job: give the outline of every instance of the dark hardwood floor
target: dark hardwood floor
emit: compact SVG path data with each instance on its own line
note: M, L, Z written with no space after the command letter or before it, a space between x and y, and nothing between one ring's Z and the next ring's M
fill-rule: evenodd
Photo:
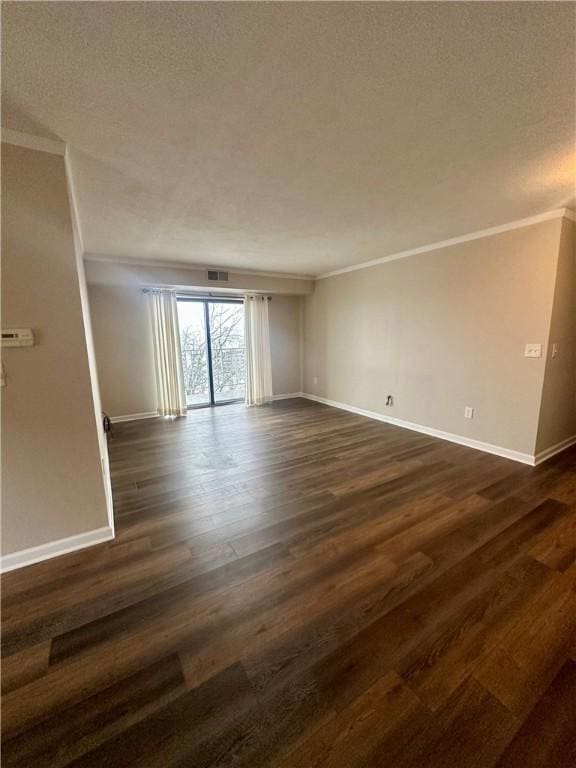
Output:
M113 766L203 767L218 766L449 768L576 766L576 450L568 450L536 469L306 401L293 400L250 411L239 405L194 412L184 421L152 420L116 425L110 445L117 535L113 542L7 574L3 577L3 767Z

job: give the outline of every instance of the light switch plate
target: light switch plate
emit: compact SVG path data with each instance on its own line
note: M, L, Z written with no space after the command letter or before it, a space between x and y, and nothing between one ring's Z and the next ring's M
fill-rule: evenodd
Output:
M540 358L542 355L542 345L538 343L529 343L525 345L525 357L536 358Z

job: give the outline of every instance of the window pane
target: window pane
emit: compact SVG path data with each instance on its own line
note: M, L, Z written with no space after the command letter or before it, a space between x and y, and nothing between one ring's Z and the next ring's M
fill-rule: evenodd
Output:
M210 396L208 372L206 334L203 302L178 300L178 310L185 392L187 406L204 405L210 403Z
M237 399L243 399L245 395L245 363L244 340L244 307L242 303L210 302L209 308L212 354L212 360L215 402Z

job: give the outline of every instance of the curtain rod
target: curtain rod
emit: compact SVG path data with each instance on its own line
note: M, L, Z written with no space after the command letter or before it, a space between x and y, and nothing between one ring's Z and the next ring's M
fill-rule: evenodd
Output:
M181 291L174 289L166 289L166 287L146 287L141 289L143 293L149 293L156 290L174 290L178 295L196 298L233 299L240 300L244 299L246 294L242 293L234 294L215 293L209 292L185 291ZM266 297L268 301L272 301L273 296L264 294L250 294Z

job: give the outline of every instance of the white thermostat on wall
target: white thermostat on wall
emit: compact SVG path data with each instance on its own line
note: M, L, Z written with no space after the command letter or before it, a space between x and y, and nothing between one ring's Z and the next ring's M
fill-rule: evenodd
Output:
M28 328L22 328L18 329L2 329L1 333L2 347L13 347L32 346L34 343L34 338L32 329Z

